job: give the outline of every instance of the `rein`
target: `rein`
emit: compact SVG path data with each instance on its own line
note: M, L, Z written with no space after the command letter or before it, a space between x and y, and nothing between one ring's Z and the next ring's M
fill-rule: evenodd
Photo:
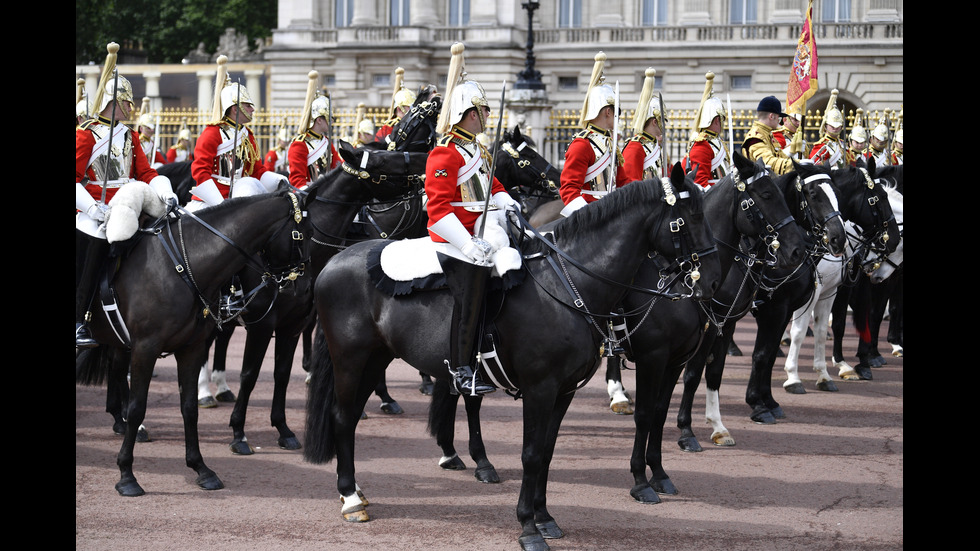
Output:
M224 319L215 314L221 308L215 308L204 296L193 275L184 238L183 221L185 217L198 223L213 234L219 237L239 252L246 260L246 265L261 273L261 283L249 292L245 301L245 307L272 281L276 281L275 295L263 317L271 310L280 289L286 281L294 281L305 273L305 265L309 262L309 258L301 258L297 263L282 269L279 275L272 273L274 269L266 264L261 264L249 253L225 235L193 213L178 205L173 207L172 212L176 215L179 239L175 240L172 224L158 224L163 217L153 227L140 231L158 236L163 247L174 265L175 270L204 306L203 315L211 317L219 329L226 323L238 317L240 311ZM298 225L306 215L300 208L295 193L288 193L292 204L291 212L293 223ZM300 250L300 243L304 238L301 232L294 228L292 232L292 240L296 246L294 253ZM270 238L277 236L291 221L287 218ZM166 228L166 237L162 229Z

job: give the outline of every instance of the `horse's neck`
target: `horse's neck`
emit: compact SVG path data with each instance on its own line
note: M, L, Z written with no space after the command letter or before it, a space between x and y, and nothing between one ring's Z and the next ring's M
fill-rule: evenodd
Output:
M728 249L729 246L737 247L741 237L736 224L737 211L733 208L734 196L734 189L730 183L723 188L718 183L711 188L712 192L705 194L704 201L705 217L709 224L715 241L722 245L719 249L720 257L721 273L723 277L729 273L734 261L734 257Z

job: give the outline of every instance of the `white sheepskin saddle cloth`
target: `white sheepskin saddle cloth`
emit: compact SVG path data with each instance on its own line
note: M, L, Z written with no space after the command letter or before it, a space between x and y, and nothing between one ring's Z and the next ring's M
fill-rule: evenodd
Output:
M414 281L416 289L424 288L422 281L435 279L443 273L438 259L437 252L463 260L468 260L457 248L448 243L435 242L428 237L423 238L396 240L381 246L378 265L385 279L389 280L388 290L395 294L406 294ZM505 231L493 219L489 219L484 232L484 239L492 246L493 277L503 277L506 273L521 269L522 260L520 252L509 246L509 239ZM395 292L389 285L394 283L401 291Z
M127 183L118 190L109 202L110 210L106 219L106 237L109 243L126 241L134 235L139 228L139 218L142 212L157 218L163 216L166 212L166 205L148 184L136 181Z

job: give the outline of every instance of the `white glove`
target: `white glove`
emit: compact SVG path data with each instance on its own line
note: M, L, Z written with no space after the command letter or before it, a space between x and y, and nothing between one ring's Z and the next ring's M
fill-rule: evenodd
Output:
M94 202L85 212L88 217L100 222L104 222L108 214L110 207L104 203Z
M491 196L499 209L513 210L517 211L521 209L521 205L506 192L499 192Z
M486 241L474 236L460 248L461 252L477 264L481 265L485 265L489 264L489 258L492 251L491 245Z
M170 207L178 204L178 199L172 188L169 178L165 176L159 175L159 176L152 178L148 184L156 193L160 200L165 203Z
M807 158L803 158L805 159L798 160L797 163L803 165L810 165L814 164L814 160Z

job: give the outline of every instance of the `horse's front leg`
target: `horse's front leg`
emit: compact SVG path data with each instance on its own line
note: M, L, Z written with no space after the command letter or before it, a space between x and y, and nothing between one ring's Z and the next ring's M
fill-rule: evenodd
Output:
M264 321L247 328L240 380L239 393L232 412L229 423L233 433L233 440L230 446L232 453L238 455L254 455L254 449L247 440L244 430L250 398L257 382L268 346L273 336L274 324Z
M138 340L135 344L131 359L130 371L131 375L128 403L123 403L127 420L125 427L122 445L117 456L117 465L120 471L120 480L116 483L115 488L119 494L125 497L133 497L145 495L145 491L139 484L133 471L134 451L139 426L145 418L148 390L157 354L152 351L146 351L142 349Z
M811 313L814 305L812 299L794 312L790 326L790 343L784 364L784 370L788 378L782 385L785 391L792 394L805 394L806 392L798 373L800 351L804 342L811 317Z
M482 396L463 395L463 397L467 418L469 441L468 447L470 456L476 463L474 475L477 480L484 483L500 483L500 478L495 468L488 458L482 435L480 413L482 402Z
M693 413L693 401L702 379L702 375L708 362L714 357L725 354L728 349L720 349L716 346L721 339L713 325L706 332L702 343L696 354L689 360L684 368L683 379L683 391L678 410L677 421L677 426L681 433L677 443L683 451L694 452L704 451L694 434L692 425Z
M630 460L630 471L634 478L634 484L629 493L637 502L655 504L661 501L657 493L652 487L646 475L649 454L648 448L654 424L656 394L656 382L661 377L657 376L662 370L650 359L644 355L636 357L634 419L635 432L633 447ZM658 441L657 446L661 445Z
M207 358L208 351L205 338L201 338L174 355L178 365L178 374L180 405L184 428L185 438L185 461L187 466L195 471L198 475L196 482L203 490L215 490L224 488L223 484L214 471L207 467L200 452L198 426L199 411L197 401L197 391L196 382L200 367Z
M524 551L542 551L550 549L536 524L536 515L539 498L537 493L542 486L540 479L543 475L545 458L549 455L547 441L551 425L551 419L557 403L557 389L542 389L524 389L522 464L523 469L522 482L516 511L518 520L522 528L522 532L518 540Z
M536 528L544 539L554 539L561 538L564 534L547 510L547 487L551 461L553 457L560 426L575 393L566 393L557 397L551 417L546 440L543 447L543 456L534 499L534 519Z
M771 393L772 372L782 333L789 322L790 313L788 305L785 300L775 300L761 305L756 313L757 333L752 358L752 366L746 390L746 402L752 409L751 419L758 424L772 424L785 416L779 404L775 400Z
M829 374L827 367L826 353L828 336L828 325L830 318L830 313L833 302L832 297L822 297L815 305L813 309L814 358L812 367L817 374L816 386L818 390L831 392L835 392L839 390Z
M714 343L709 361L705 365L705 421L712 426L711 440L715 445L728 447L735 446L735 440L723 423L721 418L720 407L720 387L724 373L725 363L727 359L727 351L734 341L734 334L736 327L735 320L729 320L722 334Z
M278 430L279 434L277 442L280 448L288 450L297 450L302 448L301 444L293 431L288 427L286 419L286 408L287 390L291 373L293 360L299 340L300 334L290 335L276 335L274 370L274 381L273 398L271 410L271 424Z

